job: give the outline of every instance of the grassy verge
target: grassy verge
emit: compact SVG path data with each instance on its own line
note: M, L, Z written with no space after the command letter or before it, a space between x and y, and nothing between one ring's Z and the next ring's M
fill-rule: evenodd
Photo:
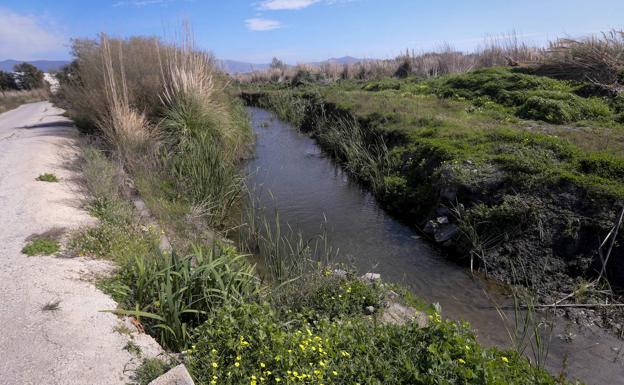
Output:
M14 91L0 91L0 113L13 109L23 104L28 103L40 101L48 99L49 95L49 91L42 89L34 89L36 90Z
M306 84L296 86L283 83L248 89L242 93L247 102L272 109L281 118L312 134L324 149L342 162L344 167L371 189L386 208L404 220L424 230L434 240L454 250L457 257L499 279L536 288L542 298L573 291L576 286L596 277L601 270L600 245L611 229L624 196L624 181L618 174L624 163L622 148L624 127L620 122L621 110L618 97L591 96L591 85L536 76L523 69L494 68L425 80L415 78L336 82L328 85ZM612 261L607 267L610 285L615 289L624 287L624 278L618 275L622 264ZM613 312L603 313L605 324L614 322ZM612 255L621 255L623 250L615 247Z

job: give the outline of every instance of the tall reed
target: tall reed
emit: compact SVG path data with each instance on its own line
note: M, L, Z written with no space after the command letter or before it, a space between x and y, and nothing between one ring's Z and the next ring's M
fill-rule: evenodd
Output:
M295 282L304 275L312 273L327 266L337 258L339 252L331 246L324 222L320 225L319 232L307 238L300 232L281 220L278 209L270 215L260 206L252 191L248 190L249 197L246 201L247 205L242 212L242 225L237 231L237 237L239 246L243 251L252 255L258 262L258 272L264 281L270 284L275 288Z

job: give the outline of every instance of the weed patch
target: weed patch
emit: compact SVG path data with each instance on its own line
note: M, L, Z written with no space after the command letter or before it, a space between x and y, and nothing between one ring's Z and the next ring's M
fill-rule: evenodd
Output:
M60 250L60 246L58 241L51 239L40 238L31 241L27 243L22 250L22 253L29 256L46 255L52 255L56 253Z
M36 179L37 181L50 182L58 182L59 180L56 175L49 173L39 175Z
M174 363L170 362L166 362L160 359L155 358L144 359L141 365L137 368L131 377L135 385L148 385L152 381L165 373L174 367Z
M544 384L556 384L555 380L542 370L533 368L526 359L514 353L482 348L475 341L474 335L464 326L441 320L437 314L432 317L432 325L421 329L415 323L403 326L377 325L361 317L332 320L321 317L310 323L307 317L292 313L285 319L267 305L247 304L242 306L221 308L196 331L195 347L189 351L189 368L199 382L208 384L216 378L221 383L229 384L252 383L278 383L343 384L347 383L378 384L398 384L427 383L433 380L446 383L471 383L475 382L515 384L535 383Z

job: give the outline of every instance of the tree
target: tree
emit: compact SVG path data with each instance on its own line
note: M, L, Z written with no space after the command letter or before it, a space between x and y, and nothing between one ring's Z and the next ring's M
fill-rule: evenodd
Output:
M272 69L283 69L285 66L285 64L280 60L276 57L274 57L271 62L270 67Z
M0 71L0 91L10 90L14 90L18 89L18 87L15 81L13 74L8 72Z
M16 81L21 89L25 89L27 90L31 89L40 88L44 86L44 73L32 64L24 62L25 63L18 64L14 66L15 75Z

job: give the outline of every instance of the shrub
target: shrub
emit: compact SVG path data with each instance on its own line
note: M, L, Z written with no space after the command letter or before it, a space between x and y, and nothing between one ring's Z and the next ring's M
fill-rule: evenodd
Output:
M283 312L291 311L303 314L311 318L322 317L333 319L348 316L358 316L365 313L366 307L371 306L377 309L383 308L382 303L385 297L386 289L378 282L369 283L357 278L353 274L345 272L345 276L336 275L330 269L322 272L312 272L298 280L296 285L287 287L283 292L278 290L272 294L276 300L272 303Z
M0 91L13 90L18 90L19 88L12 73L4 72L5 71L0 71Z
M588 99L583 99L573 95L568 95L569 100L550 99L539 96L531 96L521 105L518 111L518 115L523 118L528 119L542 120L548 122L558 124L567 123L587 119L596 119L605 118L611 115L609 108L605 103L596 98Z
M314 83L316 79L315 78L313 74L307 69L299 69L292 78L291 83L294 86L300 86L309 84Z
M15 76L15 80L20 89L27 90L42 88L44 85L44 76L43 72L33 65L29 63L23 62L25 63L18 64L14 66Z
M305 317L292 313L285 319L267 305L248 304L236 307L224 307L213 314L195 333L195 344L189 355L189 369L200 384L218 383L223 384L299 383L316 384L366 384L370 385L464 383L503 384L556 384L545 371L531 367L526 359L514 353L482 348L476 343L474 335L464 326L441 320L435 315L429 327L420 329L415 323L402 326L376 325L362 317L331 320L322 317L310 324Z
M599 176L607 179L624 181L624 159L609 154L601 153L593 153L579 160L579 171L588 174L598 175Z
M432 81L433 87L433 92L442 97L455 97L466 98L473 101L477 106L484 103L483 98L488 98L505 106L515 108L518 116L527 119L541 120L552 123L560 124L584 120L597 120L611 117L612 113L608 105L604 100L595 97L585 98L579 96L574 93L577 88L570 83L502 68L496 68L476 71L460 75L455 75Z

